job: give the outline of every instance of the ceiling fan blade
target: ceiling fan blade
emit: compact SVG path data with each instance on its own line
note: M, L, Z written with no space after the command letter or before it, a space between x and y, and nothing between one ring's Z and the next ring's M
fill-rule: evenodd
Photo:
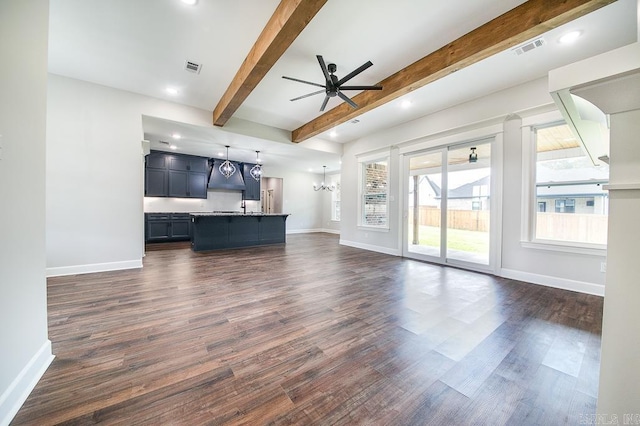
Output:
M326 92L325 90L321 90L319 91L318 91L304 95L291 99L290 100L290 101L294 101L298 100L315 95Z
M311 85L319 87L325 88L325 85L320 84L303 80L298 79L290 77L284 76L282 76L282 78L294 81Z
M330 82L331 80L330 75L328 71L327 67L323 58L321 55L316 55L319 63L324 75L327 82Z
M329 96L327 95L324 100L321 106L320 111L323 112L328 102L329 98Z
M340 90L382 90L382 86L340 86Z
M336 83L337 86L339 86L357 75L373 65L371 61L367 62L351 72L345 76Z
M354 102L348 97L344 94L340 92L338 92L337 95L351 106L354 108L356 108L359 106Z

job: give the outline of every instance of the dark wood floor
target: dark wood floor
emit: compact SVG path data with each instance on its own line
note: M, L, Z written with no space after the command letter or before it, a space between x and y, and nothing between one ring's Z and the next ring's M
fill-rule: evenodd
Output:
M287 245L195 254L183 247L148 252L142 269L48 279L49 325L55 360L11 424L112 424L135 425L263 424L484 425L547 425L584 423L595 411L599 364L602 299L595 297L339 246L336 236L325 234L289 235Z

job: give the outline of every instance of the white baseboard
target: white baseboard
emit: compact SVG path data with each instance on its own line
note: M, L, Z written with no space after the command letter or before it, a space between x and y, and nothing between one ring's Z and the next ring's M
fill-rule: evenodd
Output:
M296 234L309 233L313 233L322 232L321 229L317 228L319 229L288 229L286 230L286 234Z
M549 276L502 268L499 272L499 276L535 284L567 290L599 296L604 296L605 292L605 287L604 285L585 282Z
M340 235L340 230L339 230L324 228L321 232L333 234Z
M16 414L49 366L54 358L51 349L51 342L47 339L46 341L4 392L0 396L0 425L5 426L9 424Z
M288 230L287 229L286 234L293 234L312 233L325 233L340 234L339 230L328 229L324 228L315 228L313 229L298 229Z
M47 277L51 277L80 274L100 272L120 270L140 268L143 267L141 258L140 260L135 260L94 264L80 265L61 267L51 267L47 268L46 273Z
M398 249L394 249L372 245L340 239L339 244L343 245L362 249L381 253L396 256L401 256L401 251Z

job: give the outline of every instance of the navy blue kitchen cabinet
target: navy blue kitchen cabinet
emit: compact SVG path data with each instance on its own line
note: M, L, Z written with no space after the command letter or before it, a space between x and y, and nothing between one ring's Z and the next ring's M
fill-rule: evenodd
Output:
M168 153L152 150L145 160L145 196L154 197L197 198L207 199L208 158L179 154Z
M168 196L168 184L167 171L163 169L156 169L147 167L145 170L145 196L152 197L164 197Z
M145 213L145 242L149 242L188 241L190 238L190 224L189 213Z
M286 243L286 220L289 214L233 214L211 213L191 213L191 247L193 251L202 251L245 247Z
M257 180L251 176L250 171L256 164L247 163L243 163L242 168L242 172L245 184L245 189L243 192L243 200L260 200L260 180L261 179Z

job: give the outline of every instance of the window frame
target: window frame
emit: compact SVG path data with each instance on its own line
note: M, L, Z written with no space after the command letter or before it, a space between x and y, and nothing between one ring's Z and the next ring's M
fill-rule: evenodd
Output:
M368 155L358 158L358 213L357 228L375 231L389 232L390 227L390 206L389 201L390 175L390 152L381 153ZM369 164L381 162L386 162L386 177L385 198L386 220L384 225L374 225L365 223L365 198L366 194L365 187L366 178L365 180L366 166Z
M330 180L335 189L331 193L331 221L340 222L340 215L341 193L341 178L339 174L335 175L331 175ZM337 204L338 208L335 208Z
M523 172L522 191L522 204L521 247L528 248L601 256L606 256L607 244L601 244L567 241L540 239L536 238L536 223L538 210L536 168L537 170L536 130L559 125L567 124L558 111L523 119L522 128L522 168ZM551 207L547 205L547 212Z

